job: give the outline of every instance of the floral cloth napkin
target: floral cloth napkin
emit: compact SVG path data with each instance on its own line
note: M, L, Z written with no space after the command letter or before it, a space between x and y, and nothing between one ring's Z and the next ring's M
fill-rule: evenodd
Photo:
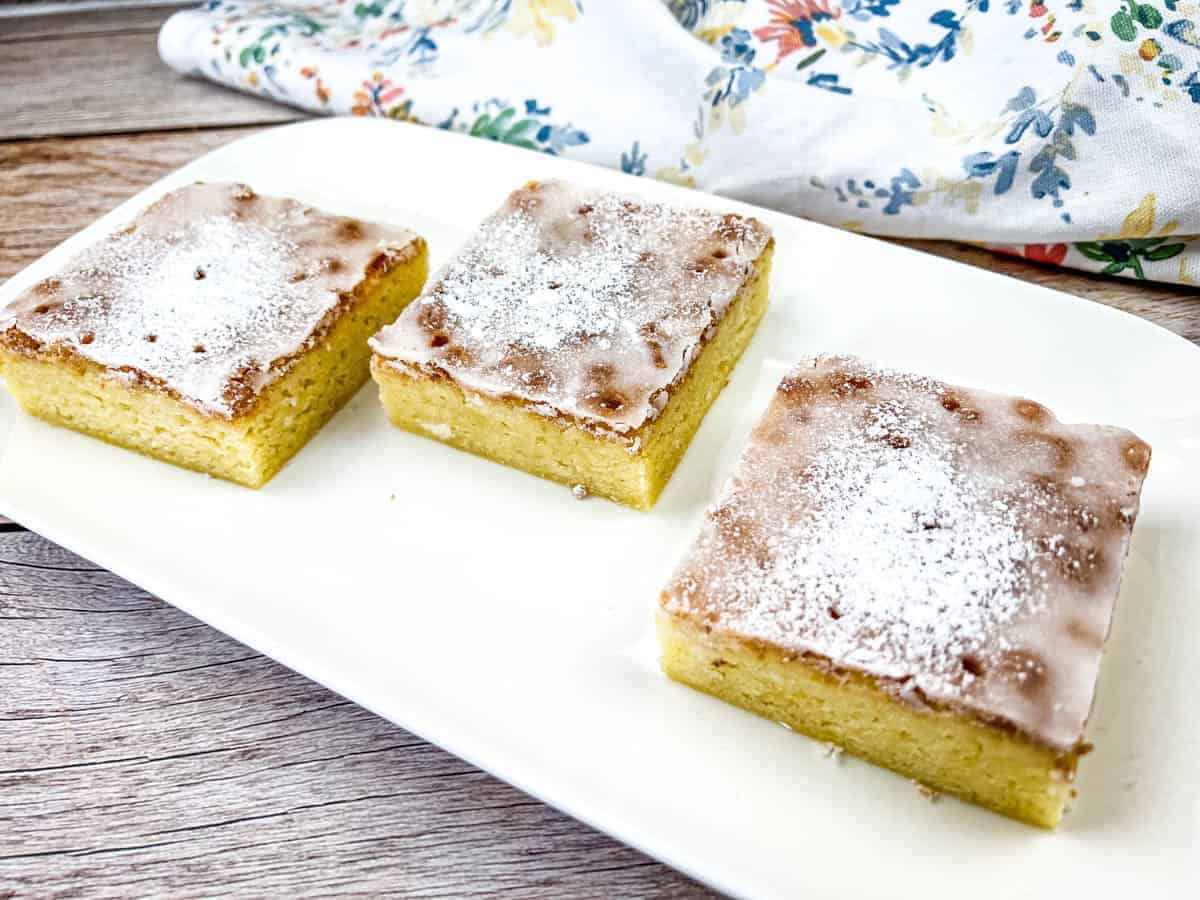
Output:
M888 235L961 240L1045 262L1140 279L1200 284L1200 0L423 0L216 2L174 15L162 28L159 52L172 67L313 111L403 119L668 180L850 229Z

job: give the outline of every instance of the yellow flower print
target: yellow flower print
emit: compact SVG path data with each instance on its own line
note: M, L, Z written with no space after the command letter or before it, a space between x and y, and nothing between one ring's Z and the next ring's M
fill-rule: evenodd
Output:
M960 27L959 38L959 43L961 51L966 55L973 53L974 45L974 40L973 31L968 27Z
M947 205L952 205L954 201L961 201L966 213L972 215L978 212L983 186L977 181L949 179L931 172L924 172L924 183L933 185L930 189L914 192L912 205L919 206L932 201L936 195L943 195Z
M696 33L699 38L711 45L715 46L721 37L732 32L736 26L732 24L701 29Z
M695 188L696 184L694 176L684 173L678 166L671 166L658 169L655 174L656 179L662 181L690 188Z
M976 143L993 138L1011 124L1008 119L1000 118L980 123L969 123L955 118L950 115L943 104L923 94L922 98L929 108L931 115L931 131L934 136L959 144Z
M1156 209L1156 195L1148 192L1134 210L1126 216L1118 235L1100 234L1100 240L1142 239L1150 237L1155 225ZM1166 237L1173 233L1178 226L1178 221L1172 220L1161 227L1157 233L1156 237Z
M1181 254L1178 279L1181 283L1189 285L1200 285L1200 254L1193 253L1191 254Z
M735 135L740 134L745 130L747 122L746 104L744 103L727 107L724 103L710 107L708 119L708 131L719 131L727 121Z
M579 14L574 0L514 0L508 29L520 37L532 34L539 46L546 46L553 42L555 37L555 26L551 19L556 18L564 19L568 22L574 22Z
M695 35L712 46L716 46L720 39L733 31L744 14L745 10L745 3L714 3L701 17L694 30Z
M818 26L814 29L816 36L824 40L833 49L837 49L843 46L849 38L847 33L843 27L838 23L823 24Z

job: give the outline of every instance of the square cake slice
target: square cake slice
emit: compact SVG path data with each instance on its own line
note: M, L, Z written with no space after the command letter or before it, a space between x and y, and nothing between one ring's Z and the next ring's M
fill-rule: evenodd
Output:
M125 227L88 248L57 273L28 289L0 313L0 369L12 394L25 410L46 420L184 467L253 487L262 486L369 377L369 336L395 317L421 291L427 272L426 242L409 230L326 214L293 200L260 196L243 184L194 184L161 197Z
M393 424L528 472L645 510L653 505L749 341L766 308L768 273L773 243L768 229L755 219L684 208L553 182L532 182L512 193L397 321L373 339L372 371Z
M1122 428L1062 424L1043 406L1030 400L956 387L924 377L882 370L851 358L820 358L795 369L783 380L719 501L709 511L701 534L661 596L658 621L663 667L668 676L948 793L1038 826L1055 827L1070 796L1078 759L1090 748L1083 738L1151 450L1147 444Z

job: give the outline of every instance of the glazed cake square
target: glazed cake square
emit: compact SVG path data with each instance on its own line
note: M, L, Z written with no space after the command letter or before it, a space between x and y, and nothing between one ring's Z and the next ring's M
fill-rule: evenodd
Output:
M261 196L243 184L196 184L164 195L125 227L88 248L56 274L29 288L0 313L0 370L19 405L40 418L169 462L255 488L265 483L368 378L369 336L395 317L421 291L427 272L426 242L408 230L326 214L290 199Z
M676 208L620 194L595 191L552 181L532 182L512 193L397 321L373 339L372 371L391 422L402 428L584 491L644 509L653 505L765 313L772 238L758 220L697 209Z
M1030 400L951 386L929 378L880 369L851 358L821 358L795 368L782 382L719 501L708 511L702 532L662 595L658 620L663 668L670 677L953 795L1036 825L1055 827L1070 796L1078 758L1089 750L1084 735L1151 448L1128 431L1111 427L1061 424L1044 406Z

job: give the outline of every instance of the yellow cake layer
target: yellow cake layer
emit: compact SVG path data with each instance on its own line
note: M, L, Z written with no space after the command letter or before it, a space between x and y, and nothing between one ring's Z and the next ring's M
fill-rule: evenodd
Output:
M371 366L389 420L400 428L548 479L571 485L582 484L588 492L641 509L651 508L672 475L709 408L721 392L766 310L773 243L764 251L743 288L733 300L712 338L706 343L682 382L673 389L663 413L637 433L641 445L631 454L623 442L590 432L566 420L542 416L508 401L465 391L449 378L407 374L390 365L386 358L375 356Z
M1078 752L1062 755L1010 731L987 724L966 713L918 708L892 698L867 676L848 671L831 674L799 658L787 658L780 649L705 631L705 626L660 611L657 619L662 668L669 677L819 740L835 743L850 753L908 777L936 791L951 794L1022 821L1046 828L1055 828L1070 797Z
M45 420L165 461L251 487L261 487L306 443L367 380L369 368L369 337L394 318L421 292L427 273L427 253L422 241L419 254L359 287L354 304L337 320L322 342L302 356L288 372L265 388L249 413L231 420L206 414L158 389L124 381L100 365L81 359L31 357L0 349L0 370L13 396L24 410Z

